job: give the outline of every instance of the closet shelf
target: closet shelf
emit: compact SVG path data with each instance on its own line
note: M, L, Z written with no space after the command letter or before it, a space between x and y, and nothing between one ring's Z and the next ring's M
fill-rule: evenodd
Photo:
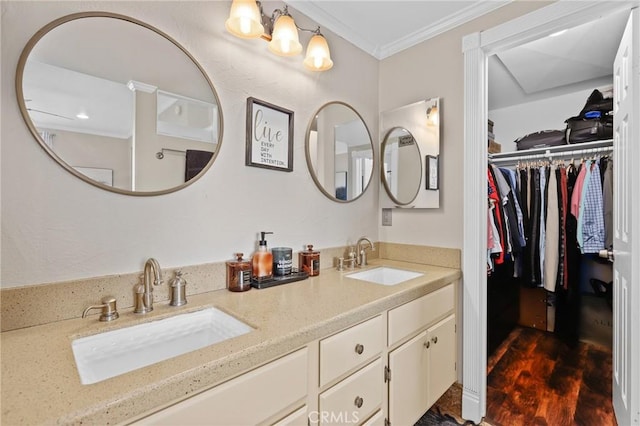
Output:
M551 147L537 148L520 151L507 152L503 153L490 154L488 158L491 163L513 162L522 160L549 159L556 157L564 157L577 156L597 153L602 152L610 152L613 148L613 140L609 139L577 144L563 145Z

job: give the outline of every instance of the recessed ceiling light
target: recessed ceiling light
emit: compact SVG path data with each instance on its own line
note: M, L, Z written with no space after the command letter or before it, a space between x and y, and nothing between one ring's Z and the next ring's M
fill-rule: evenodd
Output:
M75 116L79 119L81 119L85 120L90 118L89 117L86 113L82 112L80 113L79 113Z
M549 35L549 37L554 37L559 36L567 32L567 29L563 29L563 30L558 31Z

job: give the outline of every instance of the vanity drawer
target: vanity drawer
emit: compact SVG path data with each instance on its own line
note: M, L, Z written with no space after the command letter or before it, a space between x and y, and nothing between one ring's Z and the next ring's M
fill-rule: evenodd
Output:
M320 423L324 425L329 424L359 424L381 407L383 391L383 374L382 361L378 359L322 393L319 400Z
M389 315L388 342L389 346L427 326L454 310L454 284L452 283L444 287L389 311Z
M323 386L361 364L380 354L384 346L384 323L381 316L379 315L371 319L347 329L320 341L320 386Z
M140 420L134 424L138 426L145 425L202 425L206 424L233 425L258 424L304 398L307 393L308 354L306 347L301 349L190 398Z

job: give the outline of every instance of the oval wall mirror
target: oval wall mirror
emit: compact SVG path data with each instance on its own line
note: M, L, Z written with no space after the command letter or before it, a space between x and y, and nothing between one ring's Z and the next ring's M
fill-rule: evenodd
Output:
M126 16L102 12L88 12L65 16L46 25L29 40L19 60L16 77L16 89L19 106L26 123L36 140L67 171L89 183L106 190L129 195L157 195L172 192L187 186L206 172L219 152L223 129L222 113L217 95L207 75L191 54L169 36L147 24Z
M337 101L324 104L314 115L307 130L306 139L306 153L307 163L311 174L317 186L326 196L335 201L342 202L350 202L361 196L366 190L371 180L374 166L373 151L373 143L368 129L361 116L350 105Z
M382 112L380 116L380 134L385 135L381 145L381 182L379 196L379 208L439 208L440 189L439 168L441 110L439 98L432 98Z
M403 206L410 204L415 200L421 186L422 178L422 169L420 149L413 135L406 129L399 127L394 127L388 131L384 138L382 146L382 165L381 176L382 182L387 193L394 203Z

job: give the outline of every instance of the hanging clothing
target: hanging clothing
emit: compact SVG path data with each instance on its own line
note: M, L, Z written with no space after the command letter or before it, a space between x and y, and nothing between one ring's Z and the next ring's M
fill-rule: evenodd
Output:
M567 228L568 198L568 171L563 165L556 170L556 176L558 183L558 192L559 226L560 235L559 240L559 252L558 271L556 284L556 288L566 288L567 280L567 259L566 255L567 239L566 226Z
M551 292L555 292L557 279L558 267L560 256L559 252L560 246L560 217L558 197L558 188L556 172L556 166L551 166L550 169L547 196L547 209L545 225L544 256L544 264L543 285L545 289Z
M607 157L603 181L603 217L605 225L605 248L610 249L613 247L613 161Z
M487 167L488 193L488 198L498 205L501 203L499 194L491 171L491 167ZM500 246L504 248L504 234L502 231L503 226L503 222L501 213L501 209L497 208L491 210L494 216L496 225L499 235L498 241L500 242ZM504 251L501 251L493 256L495 264L502 264L504 261Z
M540 182L540 172L538 168L532 168L530 171L530 197L531 201L530 218L530 227L529 232L530 238L529 242L530 248L527 259L530 269L530 274L528 282L528 286L537 286L541 281L540 256L540 248L539 244L540 238L541 197Z
M546 202L547 196L547 167L539 167L540 175L540 190L541 194L540 203L541 207L540 220L540 236L538 241L539 249L539 260L540 278L537 282L538 286L543 286L544 278L545 243L546 237L546 213L547 206Z
M582 236L583 243L581 247L583 253L597 253L605 247L605 228L603 212L603 194L600 176L600 168L598 162L594 162L591 166L591 176L586 187L585 192L583 205Z

